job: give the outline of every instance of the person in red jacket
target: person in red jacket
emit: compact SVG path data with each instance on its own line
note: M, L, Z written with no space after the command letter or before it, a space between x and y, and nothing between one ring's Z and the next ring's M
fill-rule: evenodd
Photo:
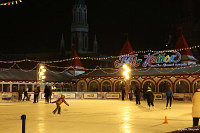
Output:
M61 108L60 105L64 102L68 107L69 105L65 100L65 96L64 95L60 95L62 96L57 100L51 103L56 103L57 106L56 109L51 113L55 114L58 109L58 114L62 113L61 112Z

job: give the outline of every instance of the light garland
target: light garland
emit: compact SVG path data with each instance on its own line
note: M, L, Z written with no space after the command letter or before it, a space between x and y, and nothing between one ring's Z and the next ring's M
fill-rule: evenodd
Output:
M1 5L5 6L7 5L11 6L9 5L14 5L18 4L22 2L22 0L17 0L15 1L14 1L3 3L0 4Z
M132 54L133 54L133 52L131 52L131 53L123 55L116 56L100 57L78 57L68 58L61 60L45 61L40 61L28 59L19 60L11 61L0 61L0 63L12 63L27 62L25 61L29 62L44 63L44 64L51 63L58 63L65 62L77 59L84 60L100 60L115 59L120 57L121 56L128 56ZM155 51L150 50L144 51L134 51L134 53L140 53L144 54L145 53L149 53L164 52L177 51L181 52L180 51L195 49L200 47L200 45L196 45L196 46L189 47L187 48L175 49L171 50Z

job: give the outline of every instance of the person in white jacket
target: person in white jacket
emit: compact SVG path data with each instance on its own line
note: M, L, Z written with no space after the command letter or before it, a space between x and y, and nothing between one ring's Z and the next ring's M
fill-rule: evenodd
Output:
M192 111L193 123L193 127L196 126L198 126L200 115L200 81L197 86L198 89L196 90L193 96L192 101Z

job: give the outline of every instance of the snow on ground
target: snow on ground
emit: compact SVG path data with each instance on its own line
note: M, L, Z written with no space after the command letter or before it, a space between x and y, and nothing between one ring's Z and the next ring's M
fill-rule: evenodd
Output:
M44 104L44 101L40 101L37 105L30 102L6 103L0 103L0 133L21 133L22 127L22 122L20 118L22 114L26 114L27 119L26 122L26 132L29 133L160 133L167 132L175 130L192 126L192 121L191 110L192 106L191 102L181 102L179 101L173 102L172 109L165 110L165 101L155 101L155 110L149 111L147 105L146 101L142 101L140 106L135 104L135 101L107 100L66 100L71 105L68 107L63 103L61 106L62 110L61 115L53 115L52 112L56 106L55 104ZM166 115L168 119L168 124L163 124Z

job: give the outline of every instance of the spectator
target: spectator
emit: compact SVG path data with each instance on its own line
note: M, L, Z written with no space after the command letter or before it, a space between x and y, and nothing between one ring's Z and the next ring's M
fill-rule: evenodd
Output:
M193 127L198 126L200 115L200 82L197 83L197 88L198 88L195 92L192 99L192 111L193 123Z
M168 106L169 101L170 102L170 106L169 109L171 109L172 101L173 95L173 91L172 93L171 87L166 93L167 102L166 105L166 110Z

